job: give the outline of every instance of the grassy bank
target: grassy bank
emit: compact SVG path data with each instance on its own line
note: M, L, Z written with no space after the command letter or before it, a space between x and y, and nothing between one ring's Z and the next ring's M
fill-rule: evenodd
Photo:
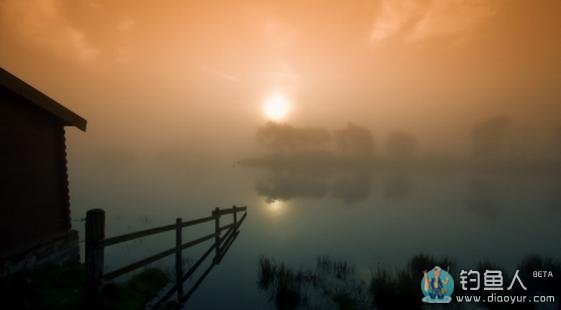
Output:
M85 298L84 285L84 267L81 263L61 266L48 265L20 272L0 278L0 290L4 297L2 301L3 309L83 309L87 306ZM136 274L123 283L110 283L104 286L101 297L103 309L117 309L121 310L134 309L143 309L145 304L157 294L169 282L169 278L161 269L149 268Z
M404 267L393 269L379 267L371 271L369 279L365 280L356 274L354 266L344 261L334 260L328 257L318 257L315 268L303 269L294 269L272 258L261 257L258 264L258 288L269 296L269 300L279 309L299 309L304 308L321 309L326 308L335 309L423 309L428 307L421 301L423 297L420 287L423 270L429 270L436 266L446 266L454 277L461 272L453 259L446 257L436 258L422 253L412 257ZM561 295L561 282L558 275L561 275L561 262L548 258L532 255L525 258L516 266L528 290L523 290L518 286L510 291L462 291L457 281L454 295L475 294L485 297L491 293L498 295L555 296L556 304L518 304L514 305L495 303L479 303L480 307L491 309L515 308L520 309L542 309L539 307L559 307ZM485 270L502 270L507 287L513 275L507 272L505 268L488 260L481 260L475 268L483 274ZM532 272L541 270L551 271L555 278L534 278ZM454 303L444 306L448 308L462 308L463 304ZM430 308L442 308L443 305L430 305Z

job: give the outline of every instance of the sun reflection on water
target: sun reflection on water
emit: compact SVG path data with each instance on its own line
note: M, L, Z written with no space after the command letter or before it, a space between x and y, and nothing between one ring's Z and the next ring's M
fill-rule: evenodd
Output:
M287 206L286 202L285 201L275 200L271 202L266 202L266 206L269 211L269 213L276 215L283 213Z

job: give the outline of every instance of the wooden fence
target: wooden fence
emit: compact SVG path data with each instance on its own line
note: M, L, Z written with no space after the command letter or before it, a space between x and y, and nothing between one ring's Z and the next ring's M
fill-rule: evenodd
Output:
M186 302L215 265L219 263L239 233L239 228L247 215L247 207L234 207L227 209L217 208L213 210L211 216L183 222L181 218L177 218L174 224L143 230L105 239L105 212L101 209L88 210L86 218L86 231L85 260L87 291L90 306L95 307L99 306L99 295L103 283L152 263L175 253L175 284L155 303L155 307L167 300L176 293L179 304ZM175 239L175 246L167 250L106 273L103 269L104 263L104 248L113 245L172 230L176 230ZM184 274L182 260L182 251L209 240L215 240L212 244L196 262ZM182 242L182 228L204 223L214 221L214 232L190 241ZM183 283L193 275L197 269L212 252L214 253L213 261L188 292L183 293ZM233 214L233 222L227 225L220 226L221 216ZM238 219L238 212L243 212L242 218ZM227 232L222 235L223 230Z

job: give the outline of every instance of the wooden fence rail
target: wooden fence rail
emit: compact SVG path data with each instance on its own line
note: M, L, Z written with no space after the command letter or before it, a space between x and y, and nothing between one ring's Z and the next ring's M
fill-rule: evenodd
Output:
M183 222L181 218L177 218L175 224L167 225L126 234L105 239L105 212L101 209L93 209L88 211L86 216L85 259L87 291L91 306L95 308L99 306L99 294L104 281L108 281L157 261L175 253L175 283L156 304L160 304L168 299L175 293L180 304L186 302L214 266L219 263L239 233L239 228L247 215L247 207L234 207L226 209L215 208L211 216ZM175 246L166 250L112 271L105 273L103 269L104 263L104 251L105 247L172 230L175 230ZM186 249L202 243L209 240L214 240L213 244L191 267L187 272L183 273L182 251ZM183 242L182 233L183 228L204 223L211 221L215 222L214 232L190 241ZM183 283L190 278L202 263L214 250L215 254L212 263L185 295L183 291ZM233 214L233 223L220 227L220 217L229 214ZM242 217L238 220L237 213L243 212ZM226 231L223 236L222 231Z

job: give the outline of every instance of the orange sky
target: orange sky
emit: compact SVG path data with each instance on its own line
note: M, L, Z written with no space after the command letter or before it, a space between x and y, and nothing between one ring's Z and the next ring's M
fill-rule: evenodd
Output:
M437 0L413 1L123 1L2 0L0 6L0 65L88 119L89 129L87 136L76 139L76 148L117 147L139 150L187 145L202 152L215 150L237 152L252 145L255 128L264 123L262 103L272 93L281 93L290 98L293 108L285 121L298 126L341 127L350 121L372 129L376 137L398 128L413 131L425 144L446 146L443 141L463 140L474 122L498 114L508 115L521 126L561 126L561 1L522 1L475 1Z

